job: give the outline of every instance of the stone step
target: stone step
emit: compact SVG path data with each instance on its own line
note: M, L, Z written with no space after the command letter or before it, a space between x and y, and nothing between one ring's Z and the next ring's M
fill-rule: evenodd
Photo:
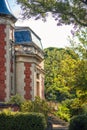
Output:
M58 117L52 116L50 116L49 119L53 124L57 124L64 125L68 125L68 123Z
M53 130L68 130L68 128L53 128Z
M68 130L68 126L64 126L57 124L58 125L53 124L53 130Z
M48 126L47 130L68 130L68 123L61 119L57 117L53 116L49 116L48 121Z

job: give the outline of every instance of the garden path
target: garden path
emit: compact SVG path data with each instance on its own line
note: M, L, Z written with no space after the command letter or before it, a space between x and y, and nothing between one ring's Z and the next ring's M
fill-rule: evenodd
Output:
M56 124L53 124L53 130L68 130L68 126L64 126L59 124L54 125Z
M51 128L50 126L48 130L68 130L68 128L69 124L63 120L59 118L52 116L51 116L49 120L51 123L49 123L53 125L52 126Z

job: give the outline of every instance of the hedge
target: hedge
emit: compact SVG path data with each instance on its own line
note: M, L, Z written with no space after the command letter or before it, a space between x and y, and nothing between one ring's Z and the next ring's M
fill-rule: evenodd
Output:
M40 113L19 113L19 112L15 114L9 114L1 113L0 116L0 130L45 130L46 126L46 121L44 115Z
M74 117L73 117L70 122L69 129L70 130L87 130L87 115L79 115Z

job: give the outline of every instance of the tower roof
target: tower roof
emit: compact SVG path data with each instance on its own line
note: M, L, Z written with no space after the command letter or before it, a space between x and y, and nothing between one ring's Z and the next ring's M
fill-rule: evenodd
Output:
M19 27L15 27L15 34L14 32L15 40L15 44L18 45L19 44L24 45L28 45L32 43L33 45L33 43L41 49L43 49L40 37L30 28L29 27L25 27L21 26L23 27L20 26Z
M7 6L6 0L0 0L0 16L7 16L12 19L16 21L17 20L15 16L10 12Z

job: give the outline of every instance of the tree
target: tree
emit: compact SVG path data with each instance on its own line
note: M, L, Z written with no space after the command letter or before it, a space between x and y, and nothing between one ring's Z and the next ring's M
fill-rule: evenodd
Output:
M87 0L16 0L18 4L22 5L21 6L22 11L23 9L23 17L25 18L29 18L33 16L36 16L36 19L38 19L42 17L42 18L46 18L46 17L49 11L50 12L51 12L54 18L54 19L58 21L58 25L62 24L63 23L68 24L73 23L78 24L82 26L87 26Z
M85 29L81 29L75 33L72 37L72 40L70 37L70 41L71 47L72 48L74 52L78 53L78 54L81 60L82 59L87 60L87 28L83 28Z
M49 100L56 100L61 102L61 101L66 99L67 98L71 98L71 93L73 93L72 91L74 87L73 84L74 86L75 76L75 68L77 64L78 55L70 49L62 49L52 48L48 48L46 49L45 50L45 72L46 70L45 77L45 90L46 98Z
M75 75L76 79L75 77L75 83L74 85L77 90L77 96L80 100L80 101L84 103L85 101L87 104L86 100L87 102L86 96L87 98L87 28L83 29L82 29L78 32L76 32L76 33L70 41L71 43L71 47L74 52L78 54L79 58L78 62L77 63L76 71Z

